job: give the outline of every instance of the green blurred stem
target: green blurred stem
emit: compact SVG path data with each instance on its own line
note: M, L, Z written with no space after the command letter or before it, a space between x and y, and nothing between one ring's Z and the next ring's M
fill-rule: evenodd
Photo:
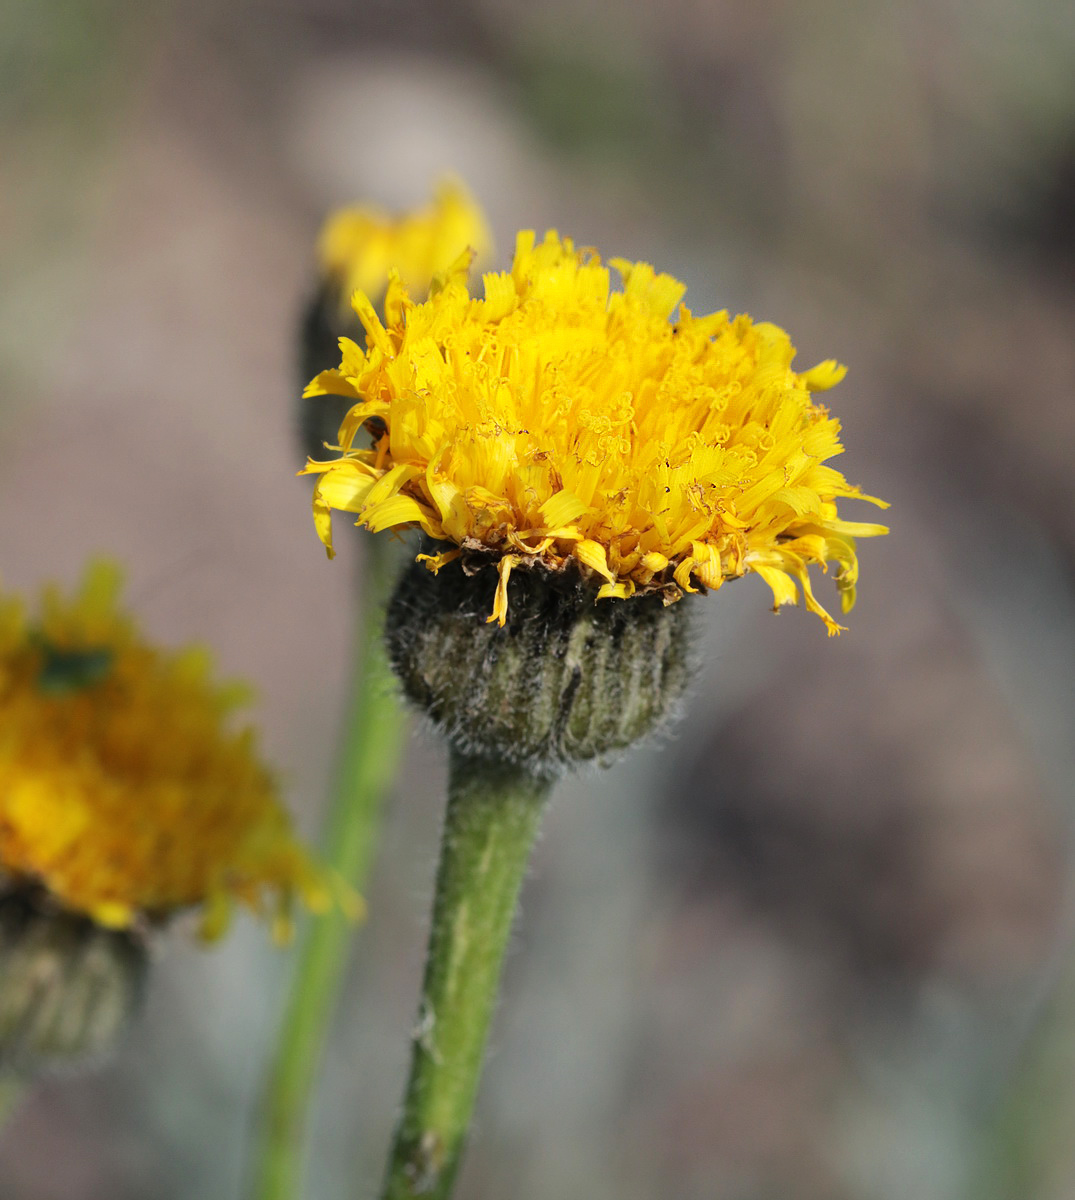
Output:
M396 774L405 723L383 647L384 608L397 563L395 547L384 538L366 539L366 564L356 638L353 691L332 801L322 839L322 859L358 891L363 891L378 838L384 798ZM259 1200L291 1200L301 1194L304 1138L311 1097L348 959L353 925L342 913L334 912L311 921L298 957L276 1050L262 1098L255 1197Z
M0 1073L0 1129L6 1126L9 1120L18 1106L26 1091L26 1082L16 1075L8 1073Z
M471 758L452 750L449 793L419 1017L413 1039L410 1077L385 1180L383 1200L446 1200L451 1194L473 1109L490 1024L498 993L502 962L520 888L551 783L515 766Z

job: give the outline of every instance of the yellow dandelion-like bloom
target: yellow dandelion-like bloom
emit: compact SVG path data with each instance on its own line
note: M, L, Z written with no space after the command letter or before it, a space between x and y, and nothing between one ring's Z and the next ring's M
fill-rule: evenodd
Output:
M413 304L400 277L388 286L383 324L366 295L352 301L366 332L366 350L343 339L341 366L318 375L306 393L346 395L355 402L339 431L339 458L305 468L319 475L314 496L315 524L331 555L331 509L350 511L370 530L415 526L453 547L426 560L434 571L458 556L496 556L501 579L491 620L506 621L508 576L518 566L561 570L572 565L599 584L598 599L659 591L668 602L754 571L772 588L776 607L797 602L798 590L832 635L842 629L814 597L807 565L836 563L835 580L845 612L853 605L858 568L854 538L887 533L885 526L842 520L837 500L865 496L826 461L840 453L839 424L811 395L836 384L846 371L830 359L801 374L792 369L794 348L782 328L722 312L696 317L681 303L685 285L645 264L612 259L624 290L611 292L609 271L597 256L550 232L540 244L523 231L510 272L485 274L483 299L470 296L462 257L423 304ZM374 435L369 450L353 445L363 425Z
M117 606L120 578L116 567L99 562L88 569L78 594L68 599L52 588L45 592L39 614L31 621L18 599L0 596L0 872L11 881L43 886L64 908L86 914L101 925L120 929L195 905L205 905L203 932L211 938L224 930L234 900L274 914L277 934L285 937L294 899L323 910L331 900L326 877L294 839L271 775L257 756L253 731L228 728L231 712L247 700L245 687L213 682L209 654L195 647L172 652L148 644Z
M317 245L322 274L336 284L345 306L355 289L375 296L382 293L393 268L411 291L424 294L434 276L446 270L466 248L471 248L481 260L491 251L491 235L483 212L459 182L447 180L438 186L432 203L423 209L396 216L372 206L347 207L332 214L324 224Z

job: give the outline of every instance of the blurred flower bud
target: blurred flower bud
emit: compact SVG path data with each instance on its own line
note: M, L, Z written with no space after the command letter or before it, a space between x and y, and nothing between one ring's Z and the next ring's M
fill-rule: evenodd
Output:
M379 305L383 300L392 271L418 300L428 292L435 276L447 270L469 247L481 264L489 258L492 241L484 213L460 183L447 178L439 184L430 203L420 209L396 214L371 206L354 206L336 210L326 219L318 239L319 284L303 315L300 334L299 364L303 386L339 355L339 339L344 336L364 345L364 332L350 301L357 289L366 293ZM301 445L307 456L318 461L326 457L326 446L336 446L341 423L354 400L321 394L302 398L297 415Z
M136 1013L143 996L148 954L142 936L129 930L105 929L89 919L52 906L42 892L19 889L0 897L0 1062L6 1070L28 1075L45 1068L67 1065L108 1053Z

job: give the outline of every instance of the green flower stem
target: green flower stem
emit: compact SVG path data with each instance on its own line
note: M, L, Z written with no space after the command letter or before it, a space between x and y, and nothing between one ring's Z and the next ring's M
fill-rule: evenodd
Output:
M333 798L322 839L322 859L358 891L363 891L378 837L383 801L395 775L403 739L405 717L396 698L396 689L383 649L383 607L398 563L394 547L381 538L366 540L366 568L356 641L354 688ZM308 928L295 968L278 1044L263 1093L257 1155L258 1173L253 1194L259 1200L292 1200L299 1197L307 1116L328 1030L348 959L353 925L342 913L335 912L315 919Z
M27 1089L25 1080L16 1075L9 1073L0 1073L0 1128L6 1126L10 1118L19 1105Z
M497 997L503 957L521 885L551 782L516 766L473 758L452 750L448 802L419 1017L413 1039L410 1078L386 1176L383 1200L445 1200L450 1196L472 1114L490 1023Z

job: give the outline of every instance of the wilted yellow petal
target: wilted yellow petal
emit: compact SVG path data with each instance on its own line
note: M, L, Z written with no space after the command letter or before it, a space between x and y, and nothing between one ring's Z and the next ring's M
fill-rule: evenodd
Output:
M518 562L517 555L505 555L498 564L499 580L495 595L493 611L487 619L487 623L497 622L501 627L505 624L508 610L507 589L511 572Z
M611 582L615 579L608 567L606 548L596 541L584 539L576 543L574 547L574 553L575 557Z

